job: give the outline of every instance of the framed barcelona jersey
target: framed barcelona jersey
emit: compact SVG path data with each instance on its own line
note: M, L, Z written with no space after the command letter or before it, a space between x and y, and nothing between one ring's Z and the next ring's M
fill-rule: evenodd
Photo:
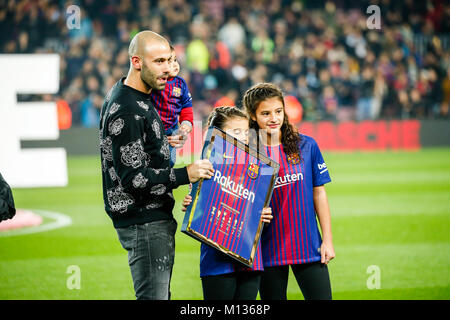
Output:
M181 231L192 237L209 245L248 266L252 267L263 226L261 219L262 209L268 206L279 169L279 164L261 153L215 127L209 127L202 152L202 159L209 159L214 168L214 176L210 179L202 179L193 185L191 192L193 200L187 209L182 226Z

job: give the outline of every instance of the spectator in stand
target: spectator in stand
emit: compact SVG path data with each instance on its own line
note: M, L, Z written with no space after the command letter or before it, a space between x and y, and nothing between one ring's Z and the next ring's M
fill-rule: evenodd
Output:
M450 67L447 71L446 75L442 82L443 98L443 99L440 110L440 116L449 118L450 97Z
M255 54L256 61L267 64L272 61L274 49L274 43L272 39L268 35L266 29L260 28L251 43L251 47Z
M320 107L323 113L323 119L326 120L335 120L336 118L337 111L338 107L338 102L337 97L336 97L334 88L330 85L328 85L323 89L322 94L320 97L320 102L321 106Z
M218 39L223 42L227 45L233 55L236 49L236 48L240 46L245 44L246 39L246 35L244 27L238 21L237 17L231 17L220 29L218 35Z
M360 96L357 103L357 111L356 116L359 121L363 120L367 120L372 118L373 110L372 112L374 93L374 73L371 67L365 67L362 72L362 81L360 93Z

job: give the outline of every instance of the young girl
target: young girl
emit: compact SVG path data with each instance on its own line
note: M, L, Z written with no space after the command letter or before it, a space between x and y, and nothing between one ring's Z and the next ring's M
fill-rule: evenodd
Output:
M205 300L255 300L257 296L260 283L262 267L261 248L259 244L254 262L253 268L248 268L217 250L203 243L202 242L201 247L200 274L202 281L203 294ZM211 114L208 120L208 126L214 126L222 130L241 141L247 143L249 125L247 116L244 112L237 108L233 107L217 107ZM269 223L272 217L270 208L263 208L261 220L266 223ZM184 198L182 211L186 211L186 207L192 202L192 197L188 195Z
M243 105L250 117L249 127L251 132L250 144L255 143L258 149L264 151L267 155L280 164L280 169L271 200L270 206L273 211L273 222L262 232L261 241L264 269L260 287L260 299L273 300L285 300L290 265L305 299L331 299L331 288L327 264L335 255L332 240L330 212L324 184L331 181L328 170L318 146L313 138L297 133L289 123L285 111L283 94L277 86L267 83L260 83L247 90L243 98ZM322 232L323 242L321 238L316 221L317 214Z

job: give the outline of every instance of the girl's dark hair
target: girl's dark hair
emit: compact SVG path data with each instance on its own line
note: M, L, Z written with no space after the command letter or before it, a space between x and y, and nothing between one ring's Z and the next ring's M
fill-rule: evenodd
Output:
M212 112L209 117L207 121L207 127L214 126L220 129L223 129L224 125L225 125L226 121L235 117L239 117L243 118L248 119L248 117L246 113L242 110L236 107L228 106L223 106L219 107L216 107Z
M288 117L285 111L285 106L283 94L279 87L271 83L258 83L246 91L243 98L243 106L249 115L256 117L256 111L260 103L271 98L277 98L281 101L283 106L284 120L281 129L281 141L285 153L289 155L299 154L299 147L300 137L297 131L289 122ZM252 120L250 116L249 125L250 131L254 130L256 133L256 141L253 141L258 147L259 143L259 127L256 121Z

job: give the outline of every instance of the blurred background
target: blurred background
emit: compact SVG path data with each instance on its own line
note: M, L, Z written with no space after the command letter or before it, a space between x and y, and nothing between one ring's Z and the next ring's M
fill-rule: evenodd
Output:
M332 214L333 239L337 257L329 265L334 299L450 299L450 135L449 107L450 99L450 2L442 0L406 1L382 0L363 1L355 0L172 0L168 1L120 0L93 1L0 0L0 58L21 54L51 53L59 56L59 90L53 94L34 94L19 92L14 110L23 109L24 102L55 102L60 136L41 140L4 130L0 142L17 141L17 155L29 154L31 148L62 148L62 164L67 167L67 182L60 186L13 188L16 207L20 210L15 219L0 222L0 299L135 299L126 253L121 247L103 204L98 134L99 113L105 94L114 83L127 74L129 66L127 50L131 38L141 30L150 29L163 35L174 45L181 68L180 75L186 80L193 98L195 129L177 158L177 166L197 158L202 145L201 128L213 108L220 105L241 105L242 93L257 82L274 82L284 90L288 118L300 131L316 139L324 155L333 182L326 186ZM175 263L171 287L172 299L203 299L199 271L200 243L177 231ZM184 216L179 203L190 190L184 185L174 191L176 202L174 216L180 226ZM0 133L3 119L16 119L13 127L24 127L25 112L14 118L0 104ZM287 299L304 299L291 273ZM1 148L0 160L9 158L11 165L0 169L20 167L16 158ZM74 4L79 9L80 19L77 28L69 28L68 22L73 21L74 11L68 10ZM0 68L1 79L5 85L12 76ZM378 6L379 14L366 10L372 5ZM49 171L56 171L52 165L41 160ZM30 178L22 173L20 177L26 184ZM37 171L35 163L29 163L31 171ZM38 123L32 130L43 126Z
M303 110L303 119L311 121L329 120L422 119L449 118L450 87L450 3L442 0L412 1L301 0L297 1L231 0L164 1L122 0L95 1L3 0L0 7L0 48L2 53L57 53L61 56L60 73L60 89L57 94L40 96L20 95L19 101L41 100L52 101L63 100L69 106L72 116L71 126L97 127L100 107L105 94L116 81L127 73L129 66L127 51L130 39L140 30L149 29L164 35L175 47L181 66L181 75L187 81L194 100L195 119L204 120L216 104L240 104L241 97L248 87L258 82L267 81L278 83L287 95L293 96ZM382 14L381 29L368 29L366 8L373 4L378 5ZM81 9L80 29L69 30L66 26L67 8L74 3Z

